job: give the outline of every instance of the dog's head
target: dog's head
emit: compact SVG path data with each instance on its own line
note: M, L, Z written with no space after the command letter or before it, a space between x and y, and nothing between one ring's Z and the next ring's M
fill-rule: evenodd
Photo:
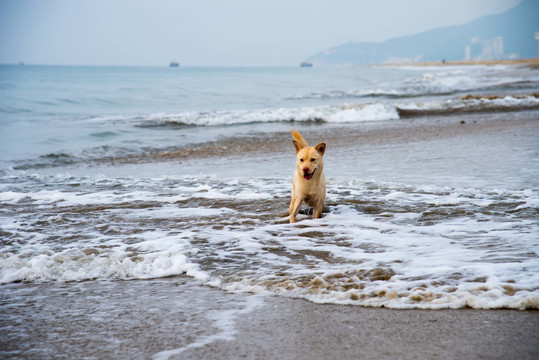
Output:
M306 180L311 180L315 176L319 176L323 169L323 156L325 152L326 147L326 143L321 143L313 147L305 146L297 141L295 140L293 141L297 156L296 165L297 170L300 175Z

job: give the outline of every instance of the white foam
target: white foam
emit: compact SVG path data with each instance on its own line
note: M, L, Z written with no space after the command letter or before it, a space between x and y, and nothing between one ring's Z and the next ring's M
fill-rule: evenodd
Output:
M286 213L291 179L225 178L201 176L168 177L146 179L108 179L104 177L69 179L80 184L76 193L68 186L36 191L10 190L0 194L1 202L14 205L12 215L0 217L0 226L11 238L0 253L0 282L25 281L80 281L92 279L141 279L187 274L209 285L232 291L246 291L303 298L315 302L403 308L537 308L539 304L539 241L536 235L539 229L533 210L539 202L539 194L534 190L455 188L430 185L417 186L334 178L328 183L328 204L334 204L322 219L311 220L309 216L301 216L298 225L288 224L279 209ZM108 205L106 209L71 216L73 204L93 204ZM51 179L35 179L36 183L55 184ZM34 231L34 222L39 222L40 232ZM27 207L28 213L16 213Z
M330 254L335 259L342 259L336 263L319 261L312 271L285 256L270 255L258 249L258 259L266 258L274 265L281 264L289 275L260 274L259 278L248 277L233 281L213 281L214 285L230 291L244 291L300 297L319 303L353 304L367 306L384 306L394 308L421 308L432 309L469 307L485 309L492 308L512 308L516 309L535 308L539 306L539 269L537 258L518 254L539 250L539 243L533 234L520 232L520 227L537 228L533 221L501 222L487 222L463 216L424 226L402 225L423 215L412 213L392 213L389 223L378 216L373 217L362 214L352 207L339 205L321 220L303 220L300 228L267 226L243 235L250 239L261 239L264 233L282 232L279 242L283 253L320 252ZM468 189L449 192L444 188L433 193L423 194L419 190L411 199L409 191L392 191L385 197L386 201L417 202L442 207L483 207L481 198L489 195ZM355 275L360 268L364 273L376 268L391 269L387 279L376 281L363 280ZM512 245L502 253L492 253L492 248L483 245L502 241ZM294 237L303 233L328 233L327 241L322 237L310 240ZM534 192L526 191L509 192L513 198L523 196L539 197ZM335 236L343 240L328 240ZM476 238L470 242L459 240ZM349 244L341 247L339 241Z
M357 104L330 105L295 108L285 108L250 110L200 112L168 113L153 114L142 120L146 125L179 124L205 126L229 125L251 123L284 122L292 121L305 122L353 123L375 121L383 121L399 119L398 109L431 111L436 110L450 110L487 111L500 108L519 110L523 108L535 108L539 103L539 99L533 96L522 98L507 96L499 99L482 98L478 99L463 99L459 98L427 101L417 101L395 104L388 102L368 102ZM436 85L430 83L426 80L427 84L415 85L402 91L402 96L414 96L413 92L423 92L423 86L435 86L437 90L429 89L428 92L453 93L452 89L457 86L452 82L458 82L456 78L450 77L443 81L435 81ZM384 95L396 95L392 89ZM465 91L468 86L460 86L459 91ZM420 89L413 90L414 86ZM469 88L475 88L471 84Z
M126 247L121 245L112 247L108 249L102 249L102 246L69 248L58 251L43 246L28 249L17 254L9 253L0 254L0 283L7 283L17 281L80 281L98 279L146 279L185 274L203 281L208 280L208 275L198 269L198 265L189 262L184 253L188 252L182 244L178 244L179 236L171 242L166 240L163 242L173 245L164 250L160 239L153 240L153 245L144 242L140 244L140 249L158 248L152 252L134 253Z
M173 114L166 113L152 114L144 121L149 124L177 123L189 125L207 126L241 124L245 123L294 121L305 122L321 121L330 122L355 122L374 121L398 119L398 115L395 107L387 104L375 103L364 103L366 104L331 106L332 105L297 108L285 108L252 110L200 112L189 112Z
M60 203L64 206L75 206L90 205L114 203L120 199L126 198L124 194L119 194L112 191L107 191L96 193L72 192L53 190L39 190L41 191L23 193L10 191L0 194L0 200L9 203L14 204L24 200L40 205L48 205L56 203ZM134 201L146 201L151 199L154 195L147 192L132 192L127 196L127 199ZM175 200L182 198L176 198Z
M422 110L426 111L441 110L480 110L487 111L491 109L517 109L534 108L539 105L539 98L532 96L521 98L516 98L512 96L507 96L503 98L488 99L490 98L463 98L444 100L436 100L425 102L412 102L399 104L397 108L408 110Z
M214 209L210 208L194 207L188 208L166 207L160 207L162 208L143 209L132 211L127 214L127 217L134 218L149 218L147 219L155 218L170 219L193 218L214 217L226 214L232 214L237 211L225 208ZM116 210L116 212L125 212L125 210Z

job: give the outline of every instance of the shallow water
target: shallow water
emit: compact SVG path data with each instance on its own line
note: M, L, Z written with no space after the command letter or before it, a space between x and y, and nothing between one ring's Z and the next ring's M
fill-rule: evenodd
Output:
M70 161L143 154L174 148L180 148L250 131L251 127L241 128L241 124L288 123L355 123L394 120L420 115L504 111L537 110L539 106L538 92L539 72L520 67L504 66L483 66L427 68L416 67L303 68L176 68L15 66L0 66L0 133L1 159L7 167L16 159L26 164L31 159Z
M3 358L73 358L102 359L106 358L157 359L169 357L214 341L231 339L235 334L234 323L237 317L252 311L263 305L263 299L231 294L216 294L217 290L201 286L183 277L142 281L118 281L67 283L11 284L6 286L0 297L1 312L0 317L0 350Z
M147 279L186 274L204 283L221 289L260 292L306 298L313 301L402 308L537 308L538 233L537 152L536 134L513 129L506 143L498 145L500 134L419 141L413 143L371 146L368 152L341 147L327 157L326 175L328 179L327 214L318 221L302 215L298 225L288 225L287 213L294 154L268 158L262 163L250 157L220 158L210 162L210 170L220 176L201 173L209 164L196 158L181 165L172 163L151 164L147 174L125 176L133 165L123 169L125 175L105 175L119 170L107 167L89 168L95 175L56 174L46 175L13 169L5 178L1 195L4 248L2 259L2 282L80 281L99 279ZM358 166L343 173L350 161ZM227 171L231 160L235 163L234 171Z

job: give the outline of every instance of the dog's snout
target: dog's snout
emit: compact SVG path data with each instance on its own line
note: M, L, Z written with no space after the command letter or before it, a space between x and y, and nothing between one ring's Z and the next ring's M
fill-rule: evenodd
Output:
M309 173L309 168L308 167L304 167L303 170L304 173Z

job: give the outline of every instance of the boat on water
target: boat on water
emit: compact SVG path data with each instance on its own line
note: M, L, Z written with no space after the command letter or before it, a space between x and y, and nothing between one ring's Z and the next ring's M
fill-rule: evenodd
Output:
M313 65L313 63L308 61L304 61L300 63L300 66L303 67L312 67Z
M177 62L173 62L175 61L171 62L170 61L169 67L179 67L180 64Z

